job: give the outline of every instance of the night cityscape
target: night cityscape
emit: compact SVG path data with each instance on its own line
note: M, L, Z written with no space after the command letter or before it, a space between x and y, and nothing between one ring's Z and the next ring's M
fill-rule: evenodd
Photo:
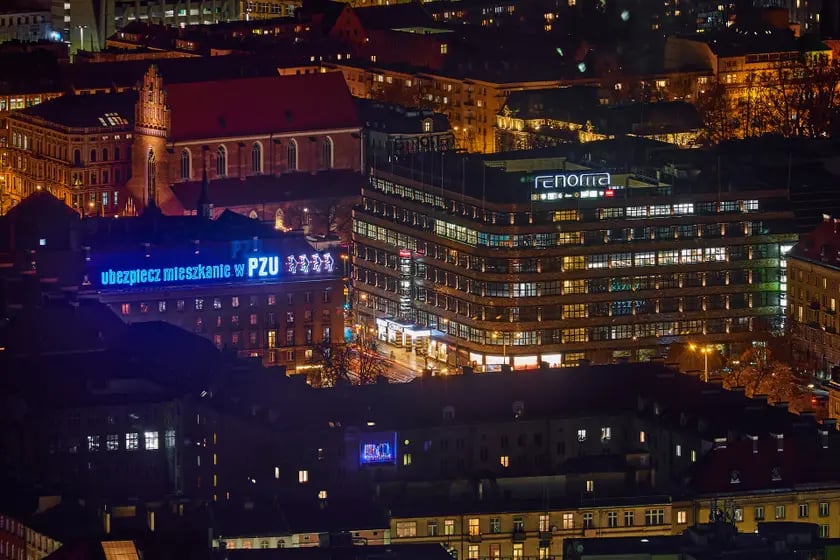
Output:
M0 0L0 560L835 560L840 553L840 0Z

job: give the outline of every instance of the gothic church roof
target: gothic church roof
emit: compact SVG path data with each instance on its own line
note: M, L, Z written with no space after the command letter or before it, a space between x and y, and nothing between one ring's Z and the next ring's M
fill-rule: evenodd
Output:
M355 103L340 72L323 73L164 85L171 117L170 139L174 141L240 137L276 133L321 131L361 127Z

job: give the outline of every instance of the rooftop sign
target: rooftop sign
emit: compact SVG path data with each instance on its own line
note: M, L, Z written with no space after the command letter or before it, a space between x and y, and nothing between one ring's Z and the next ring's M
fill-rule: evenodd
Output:
M611 184L611 177L609 173L603 172L594 173L566 172L549 175L541 175L534 178L534 188L537 190L575 188L579 187L594 188L609 188Z

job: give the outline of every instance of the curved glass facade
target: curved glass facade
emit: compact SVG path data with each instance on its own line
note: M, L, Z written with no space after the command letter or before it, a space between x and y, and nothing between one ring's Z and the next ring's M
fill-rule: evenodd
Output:
M548 193L535 187L542 177L493 171L492 178L504 177L508 184L497 188L485 175L482 190L494 195L476 199L473 189L440 188L440 181L410 179L398 173L374 170L353 223L355 307L360 322L374 326L377 318L432 332L430 339L399 339L396 343L413 344L452 365L473 365L481 369L496 369L504 362L516 367L532 367L542 363L575 365L580 358L601 362L622 358L641 359L655 355L674 342L698 342L727 345L752 340L755 330L764 329L781 315L782 246L797 236L789 233L792 214L785 206L786 190L685 192L657 181L612 176L609 188L587 186ZM522 191L504 200L509 185L519 183Z

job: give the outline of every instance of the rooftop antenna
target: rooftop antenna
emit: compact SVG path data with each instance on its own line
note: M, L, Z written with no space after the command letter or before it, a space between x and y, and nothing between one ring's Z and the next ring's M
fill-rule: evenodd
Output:
M482 162L482 213L485 214L486 210L486 173L487 167L482 159L481 164Z
M787 190L787 195L789 202L791 199L792 177L792 166L793 156L792 152L789 152L788 157Z

